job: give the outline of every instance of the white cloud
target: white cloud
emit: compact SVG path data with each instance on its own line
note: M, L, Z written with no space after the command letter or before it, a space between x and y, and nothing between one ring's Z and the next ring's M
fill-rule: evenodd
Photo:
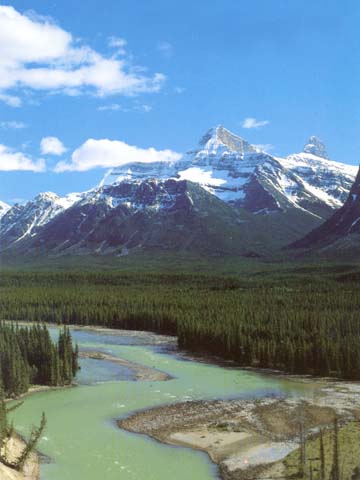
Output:
M71 162L66 162L62 161L57 164L55 168L55 172L74 171L87 171L96 168L108 168L117 167L132 162L141 162L145 163L158 162L169 162L179 160L183 155L168 149L159 151L153 148L144 149L134 146L129 145L121 141L114 141L106 139L94 140L96 139L88 139L84 144L74 151L71 157Z
M0 123L0 128L5 129L23 129L27 127L27 126L25 123L17 121L3 121L1 122Z
M119 104L115 103L107 105L102 105L97 108L98 111L127 111L126 109Z
M0 101L4 102L6 104L11 107L18 108L22 105L22 102L20 98L16 96L10 95L3 93L2 94L0 89Z
M165 80L165 76L160 73L149 75L145 74L143 68L132 66L127 58L118 59L116 55L106 57L87 46L75 41L72 35L45 18L23 15L10 6L0 6L0 100L11 106L21 106L21 98L12 94L14 90L26 89L59 93L69 95L92 94L99 96L105 96L118 94L130 96L148 92L159 92ZM118 53L125 48L125 40L113 37L109 40L112 48L116 48Z
M159 42L157 46L158 51L161 52L162 55L168 58L172 57L174 54L174 49L173 45L170 42L164 41L160 42Z
M48 136L50 137L46 137L42 138L40 145L41 153L45 155L52 155L61 156L67 150L59 138Z
M35 161L21 152L17 152L4 145L0 144L0 171L25 171L42 172L46 170L46 165L44 160L40 159Z
M126 48L127 42L125 39L117 37L111 36L113 37L109 37L108 42L109 46L112 48L116 49L116 53L119 55L125 55L126 53L125 46Z
M267 120L260 121L255 118L251 117L247 117L249 118L245 118L242 123L242 127L248 129L254 129L262 127L268 125L270 122Z
M134 105L130 107L125 107L119 104L115 103L107 105L102 105L97 108L98 111L118 111L125 112L125 113L134 111L136 112L149 113L152 109L151 105L137 103Z
M152 106L145 104L140 104L142 105L137 105L136 109L141 112L148 113L151 111L152 111Z
M174 88L175 93L180 94L184 93L185 92L185 88L184 87L180 87L178 86Z

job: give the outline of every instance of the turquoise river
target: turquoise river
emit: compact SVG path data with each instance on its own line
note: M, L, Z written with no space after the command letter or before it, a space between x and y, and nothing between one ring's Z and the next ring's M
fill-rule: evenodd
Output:
M38 449L50 460L41 466L41 480L182 480L187 479L206 480L218 478L217 469L209 460L206 454L189 449L163 445L144 436L126 432L117 427L116 420L137 410L150 408L158 405L195 399L263 397L273 395L295 395L304 394L304 386L299 383L234 368L226 368L202 362L187 360L177 354L175 343L168 338L145 333L133 333L80 330L72 329L72 336L82 350L100 351L167 372L174 378L163 382L135 381L131 371L117 364L103 360L82 359L77 381L79 385L73 388L38 393L27 397L23 406L13 415L17 431L26 436L31 422L38 424L42 410L46 412L48 423ZM56 329L52 328L52 335L57 335Z

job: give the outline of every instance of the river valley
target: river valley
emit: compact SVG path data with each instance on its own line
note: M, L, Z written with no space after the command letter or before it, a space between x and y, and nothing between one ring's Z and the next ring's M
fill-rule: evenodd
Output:
M15 412L14 417L17 430L26 437L30 418L36 423L44 410L49 423L38 447L48 459L41 467L41 480L116 480L120 478L126 480L181 480L185 479L208 480L219 478L218 470L205 453L187 448L162 444L146 436L128 432L117 427L117 420L127 417L134 412L156 407L199 400L265 398L276 396L283 397L312 396L312 388L304 383L240 369L223 367L187 359L177 354L175 338L141 332L119 332L99 330L72 329L72 337L79 345L81 353L98 352L139 364L164 372L171 378L164 381L136 380L136 376L130 368L109 360L81 357L81 369L78 375L76 388L42 392L29 396L22 407ZM52 327L52 335L57 336L57 329Z

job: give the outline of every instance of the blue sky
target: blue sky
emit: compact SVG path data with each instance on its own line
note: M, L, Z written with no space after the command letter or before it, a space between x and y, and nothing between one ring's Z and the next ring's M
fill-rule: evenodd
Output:
M272 144L274 154L283 155L300 151L309 135L316 134L325 141L332 159L358 165L360 146L360 80L358 24L360 5L357 0L331 1L287 0L102 0L72 1L18 0L0 4L0 199L9 203L33 197L40 191L53 191L60 194L88 189L97 184L111 164L97 165L96 156L105 149L105 158L115 148L116 154L133 158L174 158L194 147L202 133L214 125L221 124L255 144ZM254 128L243 128L245 118L253 118L265 123ZM47 137L56 137L61 143L52 140ZM148 147L156 149L151 155Z

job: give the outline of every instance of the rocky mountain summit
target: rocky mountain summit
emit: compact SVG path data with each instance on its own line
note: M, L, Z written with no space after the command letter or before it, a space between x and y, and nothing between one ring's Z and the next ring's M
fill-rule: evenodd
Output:
M191 150L177 162L128 163L108 173L99 186L84 193L71 194L62 198L51 192L42 193L26 204L10 207L0 203L0 251L38 251L57 254L112 253L121 254L132 249L196 249L200 251L235 253L261 252L274 246L279 247L294 241L323 223L346 201L356 175L357 167L342 164L328 159L325 146L315 137L311 137L302 152L283 158L265 152L219 125L207 131L196 148Z

